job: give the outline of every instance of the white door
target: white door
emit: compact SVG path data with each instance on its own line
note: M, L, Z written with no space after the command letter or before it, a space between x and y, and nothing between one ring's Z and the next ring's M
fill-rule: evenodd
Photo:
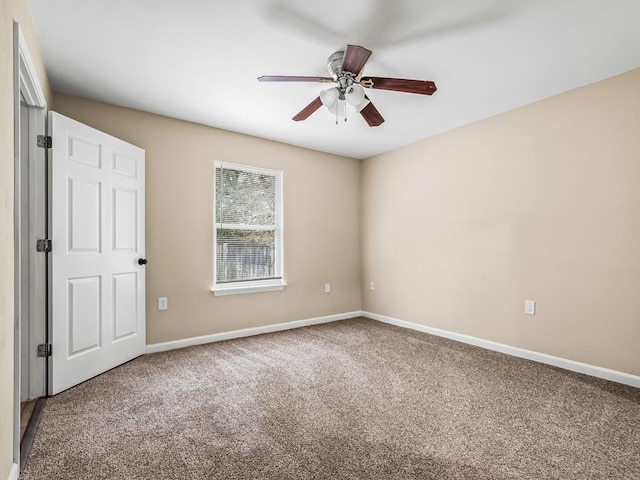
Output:
M144 150L54 112L50 112L48 128L52 138L51 161L51 229L52 251L51 256L51 337L52 349L49 394L56 394L145 353L145 267L137 262L145 258L144 193L145 154Z

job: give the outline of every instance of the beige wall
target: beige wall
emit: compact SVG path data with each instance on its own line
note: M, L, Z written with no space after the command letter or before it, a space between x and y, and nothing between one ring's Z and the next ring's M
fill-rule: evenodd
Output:
M103 104L76 97L55 94L56 111L130 142L146 150L146 206L147 288L147 344L359 310L361 305L359 213L359 161L313 151L128 109ZM214 297L210 290L212 283L212 233L213 160L252 165L284 171L284 225L286 290L279 292ZM159 296L168 296L169 310L161 312L156 309ZM332 282L332 293L324 294L324 282Z
M29 10L26 0L1 0L0 5L0 480L7 478L13 459L13 394L14 372L14 273L13 266L14 244L13 220L14 198L14 130L13 21L20 23L27 44L46 96L50 99L50 92Z
M640 187L640 69L455 130L364 162L362 171L363 309L367 311L633 374L640 375ZM524 299L537 301L536 316L523 315ZM375 291L368 290L370 280L375 281Z

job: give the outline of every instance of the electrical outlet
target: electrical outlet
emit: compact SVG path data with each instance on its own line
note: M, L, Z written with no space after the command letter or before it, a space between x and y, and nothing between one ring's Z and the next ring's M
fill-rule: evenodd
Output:
M324 289L325 293L330 293L331 291L331 284L329 283L325 283L325 285Z
M158 300L158 310L162 311L164 310L168 310L168 301L167 297L159 297Z
M535 301L529 300L525 300L525 302L524 313L530 315L535 315Z
M371 281L370 284L370 289L373 290L375 289L375 285L373 281Z

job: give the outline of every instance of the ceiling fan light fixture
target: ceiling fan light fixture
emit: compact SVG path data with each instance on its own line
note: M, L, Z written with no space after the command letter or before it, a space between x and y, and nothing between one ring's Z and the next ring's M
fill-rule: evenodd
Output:
M335 87L320 92L320 99L323 105L331 111L332 107L334 107L339 99L340 93L339 88Z
M365 98L365 92L363 87L357 84L353 84L346 87L345 92L345 98L348 103L353 106L358 107L362 103Z

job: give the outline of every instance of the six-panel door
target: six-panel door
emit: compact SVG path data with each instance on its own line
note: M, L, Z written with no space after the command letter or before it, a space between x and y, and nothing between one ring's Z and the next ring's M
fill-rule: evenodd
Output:
M144 188L145 152L139 148L54 112L49 112L49 128L53 141L50 158L51 172L51 220L52 244L51 265L52 357L49 393L55 394L143 354L145 347L145 267L138 264L138 259L144 257Z

